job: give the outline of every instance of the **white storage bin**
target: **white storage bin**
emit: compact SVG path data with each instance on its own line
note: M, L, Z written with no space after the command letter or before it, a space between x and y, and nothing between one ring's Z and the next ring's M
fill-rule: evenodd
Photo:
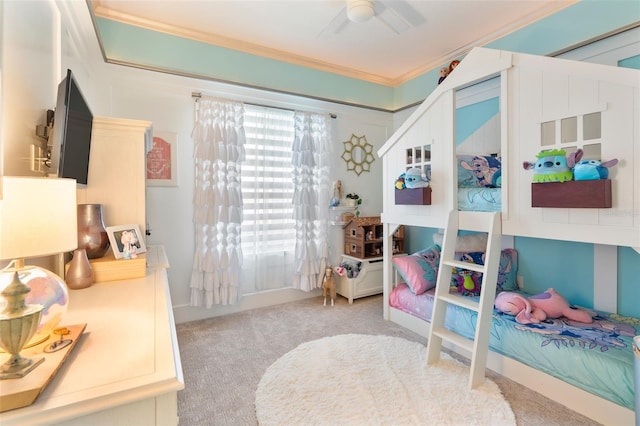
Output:
M361 262L361 267L358 276L354 278L349 278L341 275L337 281L336 289L337 293L348 299L351 305L354 299L382 293L383 291L383 257L363 259L346 255L342 255L343 261L347 261L351 263Z

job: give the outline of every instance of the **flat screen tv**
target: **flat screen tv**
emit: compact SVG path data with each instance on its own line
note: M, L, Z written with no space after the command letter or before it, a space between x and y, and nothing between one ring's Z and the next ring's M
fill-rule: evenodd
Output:
M79 186L86 186L88 182L88 175L93 116L91 111L75 79L71 70L67 70L67 74L58 87L57 100L53 125L53 139L51 151L51 173L63 178L75 178Z

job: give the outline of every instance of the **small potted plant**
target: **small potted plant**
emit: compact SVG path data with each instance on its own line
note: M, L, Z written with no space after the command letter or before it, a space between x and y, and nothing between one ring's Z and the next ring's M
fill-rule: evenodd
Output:
M359 206L362 204L362 200L357 193L350 193L346 195L347 203L348 206L356 208L355 213L356 217L360 216Z

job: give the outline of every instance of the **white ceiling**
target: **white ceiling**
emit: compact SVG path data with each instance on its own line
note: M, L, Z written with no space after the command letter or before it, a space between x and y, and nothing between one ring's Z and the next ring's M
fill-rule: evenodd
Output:
M395 86L448 62L465 53L472 47L483 45L572 4L577 0L376 0L376 17L364 23L354 23L347 20L345 14L346 0L91 0L95 15L198 40L217 45L377 83ZM398 34L389 25L405 27Z

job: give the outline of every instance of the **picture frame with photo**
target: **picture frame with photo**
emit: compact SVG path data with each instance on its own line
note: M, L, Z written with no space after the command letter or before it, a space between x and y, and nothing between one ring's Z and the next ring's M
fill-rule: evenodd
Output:
M124 225L110 226L106 228L111 247L113 251L115 259L127 259L136 258L138 254L146 253L147 249L144 241L144 237L138 224L128 224Z

